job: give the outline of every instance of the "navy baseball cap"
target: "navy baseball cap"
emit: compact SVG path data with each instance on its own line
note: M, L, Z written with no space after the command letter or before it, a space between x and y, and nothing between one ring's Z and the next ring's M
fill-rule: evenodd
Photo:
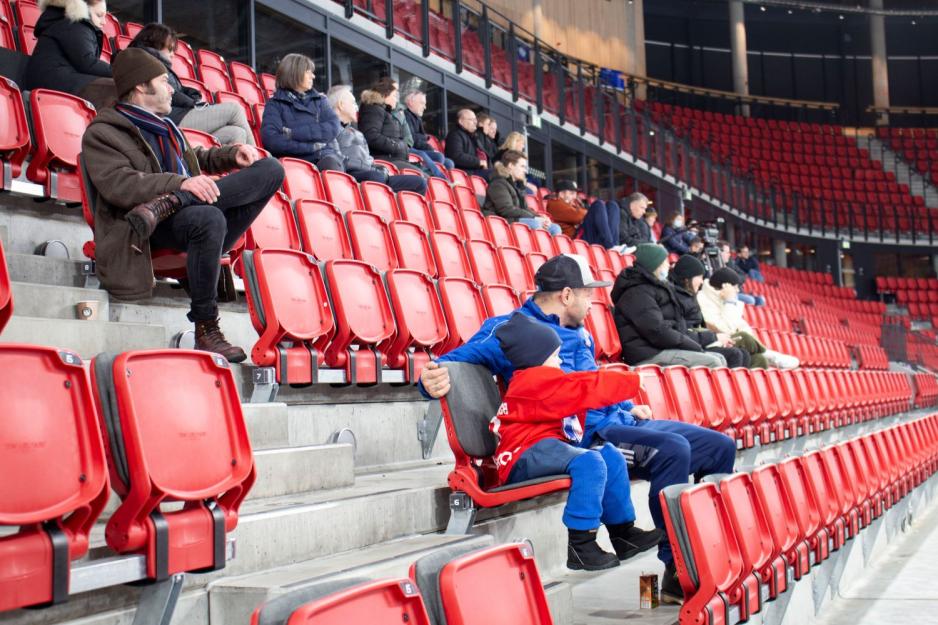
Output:
M606 287L612 284L607 281L599 281L595 280L587 262L582 256L574 254L561 254L550 259L539 268L535 276L535 282L538 290L543 292L560 291L566 288L585 288Z

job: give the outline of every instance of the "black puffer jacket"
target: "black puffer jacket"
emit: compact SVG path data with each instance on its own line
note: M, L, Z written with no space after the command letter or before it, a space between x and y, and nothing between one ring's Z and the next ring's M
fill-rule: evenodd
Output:
M716 334L706 328L702 313L695 295L692 294L682 286L676 283L672 279L671 284L680 305L682 314L684 318L690 336L702 347L710 344L717 340Z
M482 168L477 152L478 146L474 136L458 125L454 125L447 135L445 143L445 156L451 159L457 168L468 170L477 170ZM487 166L492 167L491 162Z
M47 6L37 21L34 32L37 39L36 47L28 62L24 89L47 88L78 95L89 83L98 78L112 76L110 65L100 59L104 33L90 22L88 5L81 0L50 0L43 6Z
M172 108L169 116L173 122L179 125L188 112L192 110L202 99L201 92L197 89L183 86L177 75L172 68L172 64L168 61L155 49L145 46L131 46L134 47L139 47L149 53L160 61L166 66L168 75L168 80L174 91L171 104Z
M651 237L650 230L647 223L641 218L637 219L633 218L628 208L628 204L624 202L620 210L619 243L628 246L636 246L642 243L651 243Z
M690 337L678 298L669 282L662 282L641 266L635 265L620 273L613 287L614 317L622 346L624 363L634 365L649 359L664 350L675 349L699 352L703 351L698 343Z
M406 162L408 158L408 149L405 139L405 133L400 121L393 115L390 107L385 104L382 96L377 92L366 90L361 94L361 105L359 113L358 127L367 140L371 156L377 159Z
M476 144L485 154L490 164L494 163L496 154L499 150L496 141L488 137L480 128L475 135Z

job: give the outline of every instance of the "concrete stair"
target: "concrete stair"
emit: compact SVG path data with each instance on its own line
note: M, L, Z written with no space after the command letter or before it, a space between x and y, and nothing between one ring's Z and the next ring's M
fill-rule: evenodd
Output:
M885 171L895 173L898 183L909 184L910 194L924 197L926 206L934 208L938 206L938 189L928 179L923 176L911 165L884 142L874 136L857 139L861 147L867 147L870 151L871 159L881 160Z

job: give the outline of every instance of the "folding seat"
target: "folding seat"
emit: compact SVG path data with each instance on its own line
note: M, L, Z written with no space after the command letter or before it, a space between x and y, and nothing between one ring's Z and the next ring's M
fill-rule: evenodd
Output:
M454 189L457 186L463 186L472 189L473 185L472 186L471 178L465 171L453 168L455 169L449 171L449 175L452 181ZM472 193L475 193L474 189ZM484 196L484 193L480 194Z
M595 299L591 303L591 307L586 319L586 327L592 336L594 344L594 353L597 360L603 362L616 362L620 360L622 350L616 326L610 308L604 301Z
M380 216L389 223L400 218L397 208L397 203L393 191L387 185L377 182L366 181L360 184L360 192L363 199L364 209Z
M354 256L343 216L328 202L316 200L299 200L295 206L296 218L303 250L312 255L319 261L324 261L336 259L350 259Z
M480 287L482 294L484 303L490 317L498 316L507 314L519 308L522 304L517 291L508 285L496 284L487 284Z
M144 26L142 24L134 22L128 22L124 24L124 29L127 35L132 38L136 36L139 32L143 30Z
M675 400L674 404L676 420L695 425L701 425L705 427L709 425L706 410L692 378L690 369L682 366L671 366L662 369L665 382Z
M593 257L591 246L584 239L573 239L574 253L583 257L595 272L599 270Z
M441 278L450 277L466 278L474 281L474 273L462 242L456 234L443 231L434 231L429 236L431 248L433 252L438 274Z
M753 374L754 370L742 368L729 370L735 379L736 392L740 410L743 414L742 424L736 427L745 448L749 448L755 445L755 434L759 432L767 411L766 404L763 397L758 394L758 390L755 383Z
M798 522L801 536L807 543L810 553L810 560L812 565L818 564L829 557L829 546L827 529L822 526L822 516L819 503L811 486L802 457L795 457L786 460L778 464L781 480L794 506L795 517Z
M728 413L721 394L717 391L711 370L705 367L693 367L688 370L697 395L700 399L701 405L706 407L702 425L718 431L722 431L732 438L735 438L735 430L732 430L732 420L735 415Z
M481 285L509 284L505 269L500 260L495 247L487 241L471 240L466 242L466 251L473 274L477 283Z
M862 503L866 498L866 492L865 487L856 476L856 470L851 458L847 459L844 455L849 455L849 450L841 444L826 447L821 450L824 461L831 476L832 483L836 486L835 491L839 493L840 511L841 515L844 520L845 540L855 537L859 531L862 519Z
M278 248L299 250L301 247L292 205L283 193L277 192L247 230L245 249L249 250Z
M435 285L425 273L409 269L397 269L385 273L385 280L396 323L396 331L391 339L378 347L386 356L387 365L391 368L405 370L405 381L416 382L425 364L440 353L439 348L448 339L448 331L443 311Z
M251 80L238 77L234 77L232 81L235 92L251 105L266 103L266 93L257 82L256 80Z
M509 285L520 293L522 293L533 290L535 287L533 274L522 252L518 248L512 247L500 247L497 251L500 260L504 268L506 277Z
M576 252L571 238L561 234L553 237L553 242L556 249L556 254L575 254Z
M461 239L465 239L466 235L460 213L453 205L446 202L438 201L433 201L431 204L431 213L437 230L449 232L455 234Z
M472 187L477 196L483 197L486 195L487 189L488 184L485 179L480 176L474 175L470 177Z
M816 450L803 455L801 459L808 482L818 506L821 527L825 529L828 535L832 539L830 549L835 551L842 547L846 539L846 527L841 513L840 484L834 482L834 477L827 465L824 454Z
M447 534L464 534L469 532L475 520L476 506L491 507L567 489L570 483L569 475L559 475L509 485L497 486L497 470L492 457L497 449L497 442L488 425L501 404L499 390L488 368L466 363L448 362L443 364L449 371L451 390L440 402L448 441L455 457L455 465L448 478L449 485L453 492L450 497L451 516L446 530ZM467 280L457 279L440 279L439 286L451 333L458 344L478 330L486 314L475 285ZM457 310L460 314L460 320L455 315Z
M428 234L433 231L435 227L426 198L417 193L408 191L403 191L398 194L398 201L399 213L402 219L416 224L425 230Z
M621 271L625 269L626 265L624 255L618 252L612 250L608 250L608 256L613 272L617 277ZM746 307L747 310L756 307Z
M453 206L457 206L456 198L450 183L446 180L439 178L432 177L427 179L428 188L427 191L427 197L433 202L445 202Z
M222 69L209 65L201 64L199 70L201 81L211 93L226 92L233 93L233 87L229 76L226 69ZM200 57L206 50L199 50Z
M2 189L10 190L12 179L20 175L25 159L31 148L30 135L26 114L21 92L14 82L4 77L0 77L0 120L4 120L0 127L0 166L2 166Z
M369 623L375 625L398 625L402 622L414 625L431 625L423 600L414 583L408 579L390 579L371 582L356 578L341 579L327 579L282 595L258 607L252 615L251 625L315 623L319 625L343 625L351 623Z
M526 195L524 197L527 209L532 213L539 214L544 212L539 201L537 197L530 195Z
M468 210L460 210L459 215L462 220L463 229L466 234L467 239L484 240L494 244L493 238L487 220L480 211Z
M355 258L372 265L382 272L388 271L398 267L398 260L387 223L378 214L362 211L351 211L344 214L352 250Z
M35 143L26 175L30 181L43 185L47 196L58 200L77 203L81 201L80 178L78 170L78 158L81 151L81 137L95 115L95 109L86 101L73 95L45 89L35 89L30 92L30 106Z
M795 579L799 579L809 572L811 565L807 543L803 539L797 517L796 503L792 501L789 491L784 485L778 463L757 467L751 474L751 479L759 503L762 507L766 519L769 523L770 532L776 548L788 566L792 567Z
M335 171L326 171L319 174L321 179L326 199L332 203L340 212L357 211L364 211L365 207L358 184L353 177L343 172Z
M0 612L27 606L62 602L68 598L70 581L70 562L84 556L89 550L89 535L109 498L107 463L91 386L80 358L75 354L53 348L21 345L0 345L0 357L7 371L0 386L0 397L5 407L4 426L0 431L0 444L6 452L0 456L0 469L6 477L0 495Z
M673 394L664 373L663 369L657 365L642 365L633 370L641 376L641 388L634 403L647 405L651 408L654 419L665 420L680 420L676 406L677 400Z
M545 255L549 258L558 254L557 248L553 238L547 230L540 229L532 230L532 234L536 251Z
M226 535L237 527L239 507L251 489L257 475L237 387L230 364L216 353L175 349L140 351L98 355L91 366L104 432L108 440L111 485L122 501L110 518L104 533L109 547L120 554L140 553L146 556L146 575L149 580L164 580L178 572L222 570L226 565Z
M731 606L739 609L739 620L747 621L753 608L758 609L758 599L755 606L751 605L749 588L755 580L748 571L743 571L743 557L727 512L715 483L694 485L682 484L666 487L660 494L663 514L670 542L674 550L674 561L685 598L681 611L688 622L719 624L732 622L736 620L731 614Z
M479 329L488 316L484 301L478 286L469 278L459 278L441 277L437 282L441 301L449 330L449 338L446 344L440 348L441 353L445 353L467 342Z
M434 256L425 232L416 224L404 221L396 221L389 224L390 234L400 267L419 271L431 277L437 277L437 270Z
M327 200L318 170L308 161L292 158L280 158L285 171L285 176L283 185L286 195L292 200Z
M488 226L491 233L492 241L496 246L501 247L505 246L512 247L517 247L517 241L511 227L505 219L497 216L490 216L485 217Z
M540 251L534 237L533 230L526 225L518 222L510 224L510 228L513 234L518 248L526 254Z
M531 253L525 254L525 259L532 276L536 276L538 269L549 260L547 256L543 254L533 252Z
M443 548L417 561L412 568L412 574L432 611L440 610L433 621L453 625L485 625L493 623L515 623L529 625L551 625L553 621L531 544L525 541L500 545L466 552L466 547L458 544Z
M15 51L16 49L16 40L11 22L6 15L2 14L5 4L0 7L0 47L8 50Z
M469 210L482 212L480 207L475 193L470 187L466 186L457 185L453 187L453 193L456 207L464 211Z

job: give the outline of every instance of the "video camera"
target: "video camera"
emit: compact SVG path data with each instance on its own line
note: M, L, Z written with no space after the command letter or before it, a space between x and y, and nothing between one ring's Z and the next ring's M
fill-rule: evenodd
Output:
M704 243L704 247L700 254L700 259L707 269L709 275L718 269L724 266L718 245L720 238L720 227L724 222L724 218L716 218L715 220L706 222L692 223L696 228L698 235Z

